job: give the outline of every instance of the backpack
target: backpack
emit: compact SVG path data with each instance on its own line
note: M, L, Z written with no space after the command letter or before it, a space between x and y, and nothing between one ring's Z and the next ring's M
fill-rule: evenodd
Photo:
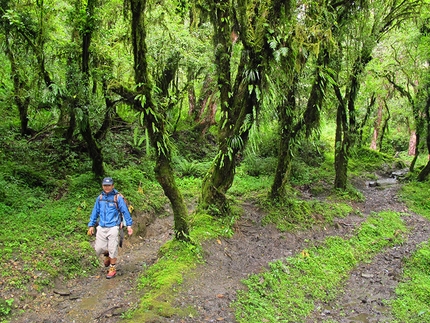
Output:
M123 229L126 225L125 226L125 221L122 213L119 209L118 204L118 195L120 195L123 199L129 211L130 215L131 215L134 209L134 208L124 196L119 192L118 192L114 195L114 199L113 201L119 213L121 220L120 228L119 233L119 247L121 247L122 248L124 236L124 232ZM99 197L99 201L101 201L103 196L102 197L102 192Z
M120 215L121 221L121 228L125 226L125 222L124 221L122 212L119 210L118 203L118 195L122 197L125 203L130 214L131 215L134 209L134 208L124 196L124 195L119 192L118 192L114 195L114 199L113 201ZM102 197L102 192L99 197L100 202L101 201L103 196Z

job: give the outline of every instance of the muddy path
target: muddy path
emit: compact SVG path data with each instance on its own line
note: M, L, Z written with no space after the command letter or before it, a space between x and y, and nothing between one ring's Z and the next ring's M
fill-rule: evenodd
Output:
M57 323L61 322L72 323L107 322L116 322L120 319L120 315L129 309L135 307L139 300L139 296L135 288L139 274L156 261L160 247L173 237L172 216L167 216L155 219L150 225L147 217L139 223L144 226L148 225L139 231L133 238L125 238L123 248L119 248L119 253L117 265L117 274L115 278L109 280L105 278L106 270L102 265L96 275L84 278L67 281L57 281L54 288L48 292L42 293L35 293L28 298L25 303L20 305L21 309L25 310L24 314L15 318L10 322L22 323Z
M329 304L318 304L312 316L308 318L307 323L329 320L340 322L391 322L390 310L384 305L383 300L392 298L402 271L402 259L409 256L421 242L429 240L430 234L428 221L420 216L408 211L405 205L398 200L397 195L399 185L393 182L381 187L370 187L363 181L359 188L366 197L365 202L354 204L355 208L361 211L361 215L353 214L343 219L336 220L333 225L296 233L280 232L273 226L261 226L264 213L253 205L245 203L243 216L235 226L235 235L230 239L222 239L204 242L205 263L186 276L178 294L175 306L185 307L190 306L194 308L196 313L193 317L180 318L176 317L160 318L155 322L179 322L183 323L200 322L235 322L234 314L229 305L236 297L236 291L244 288L240 281L249 275L265 270L268 262L294 255L304 249L317 245L329 236L338 236L347 237L353 234L353 230L372 212L387 210L401 212L406 223L411 230L404 244L386 250L375 257L371 263L361 264L352 272L338 299ZM37 296L27 305L25 314L11 322L65 322L69 323L100 322L119 322L121 313L137 304L139 295L133 288L139 273L156 261L158 250L163 243L172 238L172 217L157 218L148 228L145 236L127 241L120 254L118 276L110 280L105 279L105 269L100 269L100 275L58 284L52 292Z

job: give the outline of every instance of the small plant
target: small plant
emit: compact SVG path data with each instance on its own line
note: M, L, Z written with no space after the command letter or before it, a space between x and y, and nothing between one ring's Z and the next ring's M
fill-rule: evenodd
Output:
M0 300L0 318L5 317L6 317L11 313L14 300L13 298L9 298L11 299Z

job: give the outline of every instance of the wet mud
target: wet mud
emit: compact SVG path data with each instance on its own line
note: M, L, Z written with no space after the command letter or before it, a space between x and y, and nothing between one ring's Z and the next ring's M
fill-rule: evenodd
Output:
M260 223L265 214L253 205L248 203L243 204L243 215L236 225L234 236L230 239L218 239L204 242L205 263L199 266L185 277L174 306L193 308L195 314L188 317L158 318L156 322L200 323L205 322L236 322L230 303L235 300L237 291L244 288L241 280L253 274L266 270L268 262L291 256L309 247L317 245L329 236L338 236L347 237L353 234L354 229L372 212L378 212L386 210L401 212L404 220L410 230L404 244L390 248L377 255L370 263L361 264L351 272L350 277L341 290L337 299L330 303L316 304L314 311L305 323L329 321L334 322L359 322L363 323L392 321L391 313L384 301L394 297L394 290L398 283L403 269L403 260L410 255L420 243L429 239L430 235L428 220L411 212L398 199L397 195L400 185L395 181L391 180L383 185L371 186L366 182L362 182L359 188L366 197L365 202L355 203L354 207L361 212L361 215L353 214L345 218L335 220L333 225L300 232L281 232L271 225L264 226ZM101 267L98 275L87 278L58 283L52 291L36 296L23 305L24 314L15 318L10 322L76 323L99 322L111 323L121 321L121 314L139 303L139 293L135 288L139 274L156 261L159 247L173 237L173 217L155 218L152 223L145 223L140 235L126 240L119 256L118 271L117 277L110 280L105 279L105 269Z

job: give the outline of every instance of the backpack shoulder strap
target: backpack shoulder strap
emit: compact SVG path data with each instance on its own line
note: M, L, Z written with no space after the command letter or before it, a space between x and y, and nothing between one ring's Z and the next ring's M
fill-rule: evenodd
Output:
M123 197L121 193L119 192L117 192L114 196L114 202L117 209L119 211L118 200L118 196L119 194L122 198Z

